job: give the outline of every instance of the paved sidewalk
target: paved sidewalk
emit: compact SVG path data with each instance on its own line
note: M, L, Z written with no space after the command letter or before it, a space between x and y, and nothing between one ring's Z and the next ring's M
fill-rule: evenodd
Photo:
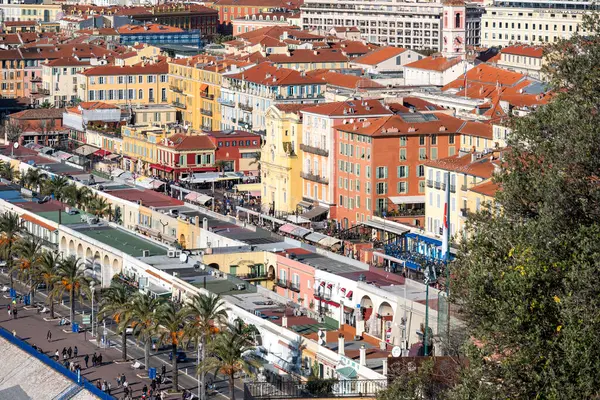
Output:
M71 326L58 326L59 319L52 321L44 320L50 318L49 313L43 314L38 314L36 309L29 310L21 304L17 305L18 313L18 318L14 319L8 315L7 306L11 301L7 293L1 293L0 298L0 325L11 332L15 331L18 337L42 349L45 354L53 356L57 349L61 353L63 348L78 346L78 357L72 360L82 366L82 376L95 384L98 380L110 382L112 386L111 394L119 399L123 398L123 388L118 387L116 381L117 376L124 373L135 398L141 398L143 385L149 386L151 381L147 377L146 369L132 370L132 362L136 360L143 364L145 359L142 347L136 345L135 340L130 338L127 345L128 362L122 362L121 342L120 337L116 335L107 327L111 347L107 348L98 347L96 340L92 337L90 332L84 333L70 333ZM195 364L195 358L180 365L179 384L181 389L185 388L197 394L197 381L194 374ZM161 368L165 364L168 378L167 384L161 386L161 390L171 389L171 365L168 359L168 350L153 354L150 360L150 366L156 368L159 373ZM221 399L228 398L228 390L226 382L218 384L219 392L208 398L213 399ZM55 304L55 313L57 317L62 316L69 317L69 311L66 306ZM94 353L102 355L102 366L92 367L91 358ZM236 390L236 399L243 399L242 385L238 383ZM37 292L35 301L39 302L45 300L45 295ZM0 274L0 283L7 283L9 278ZM87 369L83 358L87 353L90 357ZM181 399L181 395L169 395L165 399ZM87 305L81 305L78 301L76 313L81 309L85 310ZM53 335L50 342L46 340L48 330ZM21 287L17 282L16 287L19 294ZM89 314L90 310L88 306L85 314ZM78 314L76 321L81 319ZM101 324L98 329L102 332Z

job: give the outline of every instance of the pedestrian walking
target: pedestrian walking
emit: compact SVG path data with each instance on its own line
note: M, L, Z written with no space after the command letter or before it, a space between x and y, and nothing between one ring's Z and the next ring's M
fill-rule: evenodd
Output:
M69 347L67 351L67 354L69 359L73 357L72 356L73 351L72 347Z
M116 380L118 388L119 387L121 387L121 375L117 375Z
M18 311L16 307L13 310L14 319L17 319L18 315Z
M92 367L95 367L97 362L97 356L95 352L92 356Z
M88 368L89 356L87 353L84 358L84 362L85 362L86 369Z
M142 393L144 394L147 394L148 388L146 384L145 383L142 389Z
M59 359L59 350L57 349L54 355L57 362Z
M9 318L12 316L12 312L11 307L9 304L7 307L7 310Z
M128 399L130 398L129 393L130 395L130 391L128 387L125 387L124 390L124 399Z
M154 379L152 379L150 386L152 391L155 391L156 389L156 380Z
M110 395L111 393L111 383L109 382L107 382L107 394Z
M47 341L50 342L51 342L52 338L52 334L50 330L48 330L47 335Z
M126 382L126 378L124 373L121 374L121 380L120 378L121 385L126 386L124 385L128 382Z
M102 364L102 356L100 353L97 357L97 363L100 367Z
M129 390L128 385L129 387L129 384L125 377L123 376L122 382L124 389L124 390L128 392Z
M15 338L17 336L16 332L17 331L13 329L12 333Z
M78 347L76 346L75 345L73 351L74 357L77 357L78 355Z
M101 390L104 392L106 392L107 387L106 386L106 381L103 381L101 384Z
M161 368L161 375L164 377L166 377L166 366L163 364Z
M61 353L63 357L64 359L67 352L66 346L65 348L64 346Z
M99 379L96 383L96 386L100 391L102 387L101 385L101 381Z

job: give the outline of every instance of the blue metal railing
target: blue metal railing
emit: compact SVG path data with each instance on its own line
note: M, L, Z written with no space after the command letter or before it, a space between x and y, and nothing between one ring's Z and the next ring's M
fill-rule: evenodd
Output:
M81 386L86 390L90 392L94 395L103 400L114 400L114 397L107 394L98 389L94 384L82 377L79 383L77 375L61 364L45 354L39 352L26 342L13 336L9 331L2 327L0 327L0 336L19 348L37 359L75 383Z

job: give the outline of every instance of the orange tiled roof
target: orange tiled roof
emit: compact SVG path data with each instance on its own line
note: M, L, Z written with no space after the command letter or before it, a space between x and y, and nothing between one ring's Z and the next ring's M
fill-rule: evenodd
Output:
M302 110L303 113L309 113L323 115L333 117L345 117L349 119L360 116L372 116L374 117L387 115L391 115L392 113L380 100L354 100L352 101L346 101L326 103L319 104Z
M436 114L436 120L425 120L421 122L414 122L409 120L405 120L401 115L393 115L379 118L371 121L357 122L338 127L341 131L375 137L384 137L400 135L412 135L429 134L433 133L437 134L442 133L456 133L465 121L445 114Z
M319 69L321 70L307 72L307 74L321 80L330 85L335 86L353 89L381 88L385 87L384 86L368 78L354 75L345 74L333 71L325 70Z
M485 196L491 197L495 197L496 193L501 189L499 185L491 180L489 180L482 183L472 187L468 190L470 191L481 194Z
M21 215L21 219L25 221L32 222L32 223L41 227L49 230L50 231L55 231L58 229L57 228L31 216L26 214L22 214L24 215Z
M439 72L444 71L460 63L462 59L458 58L448 58L437 56L430 56L416 61L409 64L405 65L405 67L425 70L437 71Z
M216 148L215 144L211 141L209 137L205 135L193 135L189 136L184 134L173 134L158 145L164 147L172 148L178 151L184 151L214 149Z
M82 72L83 75L88 76L117 75L141 75L164 74L168 74L168 63L163 59L157 62L148 64L144 63L140 63L130 66L123 66L109 65L94 67Z
M322 81L292 69L284 68L279 68L268 62L264 62L239 73L227 76L228 79L237 79L264 85L269 86L293 85L310 84L322 84Z
M348 57L338 50L322 49L318 50L300 49L292 50L284 54L269 54L267 57L269 61L276 63L301 63L346 62L348 61Z
M373 50L373 51L355 59L351 62L360 64L371 65L375 65L397 56L401 54L406 51L406 49L397 47L390 46L386 46Z
M491 124L482 122L474 121L465 121L462 127L460 127L459 132L462 134L489 139L493 139L493 128Z
M458 172L479 177L484 179L488 179L492 177L498 161L495 159L497 152L492 152L485 155L480 155L478 159L476 153L470 153L461 156L457 155L437 160L429 161L425 164L431 167L445 170Z
M544 48L541 46L531 46L519 44L506 47L501 50L502 53L507 54L517 55L536 58L543 58L543 52Z
M135 25L127 24L129 25L124 25L118 28L118 34L153 34L176 33L184 32L183 29L171 26L157 24L153 24Z

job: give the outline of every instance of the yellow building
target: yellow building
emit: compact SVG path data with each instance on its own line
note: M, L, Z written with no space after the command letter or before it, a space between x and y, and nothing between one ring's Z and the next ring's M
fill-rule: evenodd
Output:
M443 225L446 191L446 174L450 173L450 203L448 208L450 213L450 235L457 238L464 236L464 226L469 213L480 209L484 195L498 189L488 187L487 182L491 182L494 173L501 168L501 150L487 153L475 152L468 153L462 152L454 156L428 162L425 167L425 174L427 178L425 192L425 231L441 239L441 234Z
M130 66L103 65L88 69L78 74L78 97L83 101L100 101L110 104L116 104L122 107L151 104L167 104L168 100L168 65L166 60L162 59L155 62L145 62Z
M27 4L22 4L22 2L15 2L11 4L6 4L9 2L6 2L0 6L0 10L2 11L4 21L29 21L52 22L57 20L57 14L62 12L62 4L53 4L49 2L42 4L35 3Z
M147 175L150 173L149 168L150 164L156 162L157 156L157 145L166 135L165 130L159 127L141 126L122 126L122 133L123 142L122 146L123 152L122 168L127 171L134 172L141 175Z
M138 126L160 126L164 127L169 124L177 123L176 115L177 109L169 105L144 105L131 107L130 111L132 112L132 124Z
M467 197L467 212L475 212L479 211L484 207L489 205L493 206L495 202L495 196L499 189L499 185L493 182L492 179L490 179L472 187L468 190Z
M269 108L265 114L267 130L265 144L262 148L261 159L262 189L262 206L264 210L272 209L283 212L294 212L298 203L302 201L302 183L300 175L302 168L302 161L299 155L299 145L302 140L302 115L300 111L304 108L311 106L311 104L277 104Z
M252 65L248 63L232 60L217 60L216 57L202 55L194 57L169 61L169 102L181 112L183 122L188 125L194 130L203 130L207 131L220 130L220 106L217 101L220 96L220 90L223 74L229 72L237 72L241 68Z
M274 288L276 260L270 257L271 253L262 251L257 251L253 252L226 253L212 254L203 254L203 262L210 267L216 268L223 272L254 283L270 289Z

